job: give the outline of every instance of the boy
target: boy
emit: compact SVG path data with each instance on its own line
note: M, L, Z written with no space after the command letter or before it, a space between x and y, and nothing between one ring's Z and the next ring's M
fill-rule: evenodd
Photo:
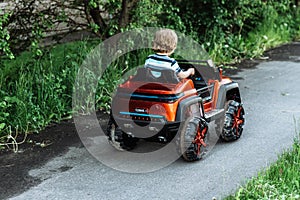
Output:
M169 57L174 51L176 48L178 39L176 34L173 30L167 29L162 29L158 31L157 31L154 38L152 46L153 51L154 50L155 54L148 56L145 63L145 67L147 68L147 65L169 68L175 71L176 75L180 78L183 79L195 74L195 72L194 68L190 68L186 71L182 71L175 59Z

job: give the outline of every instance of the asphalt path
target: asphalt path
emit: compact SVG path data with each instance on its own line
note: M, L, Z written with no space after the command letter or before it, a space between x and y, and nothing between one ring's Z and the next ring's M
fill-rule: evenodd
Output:
M239 83L246 113L246 125L242 136L238 141L229 143L218 142L209 153L206 158L198 162L188 163L179 159L168 166L153 172L136 174L132 173L121 172L106 166L93 157L85 148L71 147L68 153L59 156L48 162L45 166L30 171L29 175L43 180L40 184L11 199L110 199L118 200L125 199L213 199L220 199L233 192L243 183L276 160L278 155L292 146L293 140L298 129L298 123L300 119L300 94L299 90L300 82L300 62L269 61L261 63L254 68L244 70L231 77ZM129 162L126 158L118 157L121 163Z

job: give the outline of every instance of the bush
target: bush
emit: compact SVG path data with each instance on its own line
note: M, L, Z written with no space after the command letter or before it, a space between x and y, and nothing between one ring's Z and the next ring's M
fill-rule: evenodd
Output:
M266 1L256 0L252 1L244 0L240 1L236 0L232 1L225 0L187 1L174 1L170 3L178 9L174 12L181 18L177 20L178 24L184 24L184 28L178 29L185 31L188 35L193 35L196 40L203 44L213 59L218 63L227 63L236 62L245 58L251 58L260 56L267 49L292 40L299 37L299 24L300 16L298 7L294 5L292 1L288 0L274 1ZM178 27L176 24L174 27Z
M76 73L81 63L91 48L97 44L94 42L79 42L55 47L43 50L43 56L38 58L33 57L30 52L24 52L14 60L8 60L2 61L2 65L0 69L0 104L1 108L0 121L0 133L5 134L8 130L24 132L37 131L42 129L52 121L58 121L71 115L71 108L73 85Z

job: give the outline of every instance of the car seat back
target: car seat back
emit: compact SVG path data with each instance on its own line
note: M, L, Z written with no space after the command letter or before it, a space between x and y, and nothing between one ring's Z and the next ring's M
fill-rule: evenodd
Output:
M147 67L139 68L135 77L134 80L139 81L154 82L161 83L165 83L176 84L180 82L180 81L176 74L174 70L168 68L158 67L150 65L147 65Z

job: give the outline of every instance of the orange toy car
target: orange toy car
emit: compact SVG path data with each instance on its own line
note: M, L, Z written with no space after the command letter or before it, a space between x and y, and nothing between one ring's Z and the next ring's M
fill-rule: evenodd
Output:
M116 148L120 150L132 150L136 145L138 140L142 138L151 141L167 143L175 139L179 150L183 158L188 161L193 161L201 159L205 153L207 139L208 123L215 121L217 125L216 129L219 133L221 138L227 141L237 140L241 136L245 122L244 115L245 113L243 107L238 84L229 78L222 75L222 70L216 67L211 60L203 61L196 60L192 61L182 60L178 60L179 65L183 70L194 66L196 72L195 75L187 79L178 79L173 70L155 67L139 68L136 74L119 86L112 102L111 113L106 132L109 142Z

